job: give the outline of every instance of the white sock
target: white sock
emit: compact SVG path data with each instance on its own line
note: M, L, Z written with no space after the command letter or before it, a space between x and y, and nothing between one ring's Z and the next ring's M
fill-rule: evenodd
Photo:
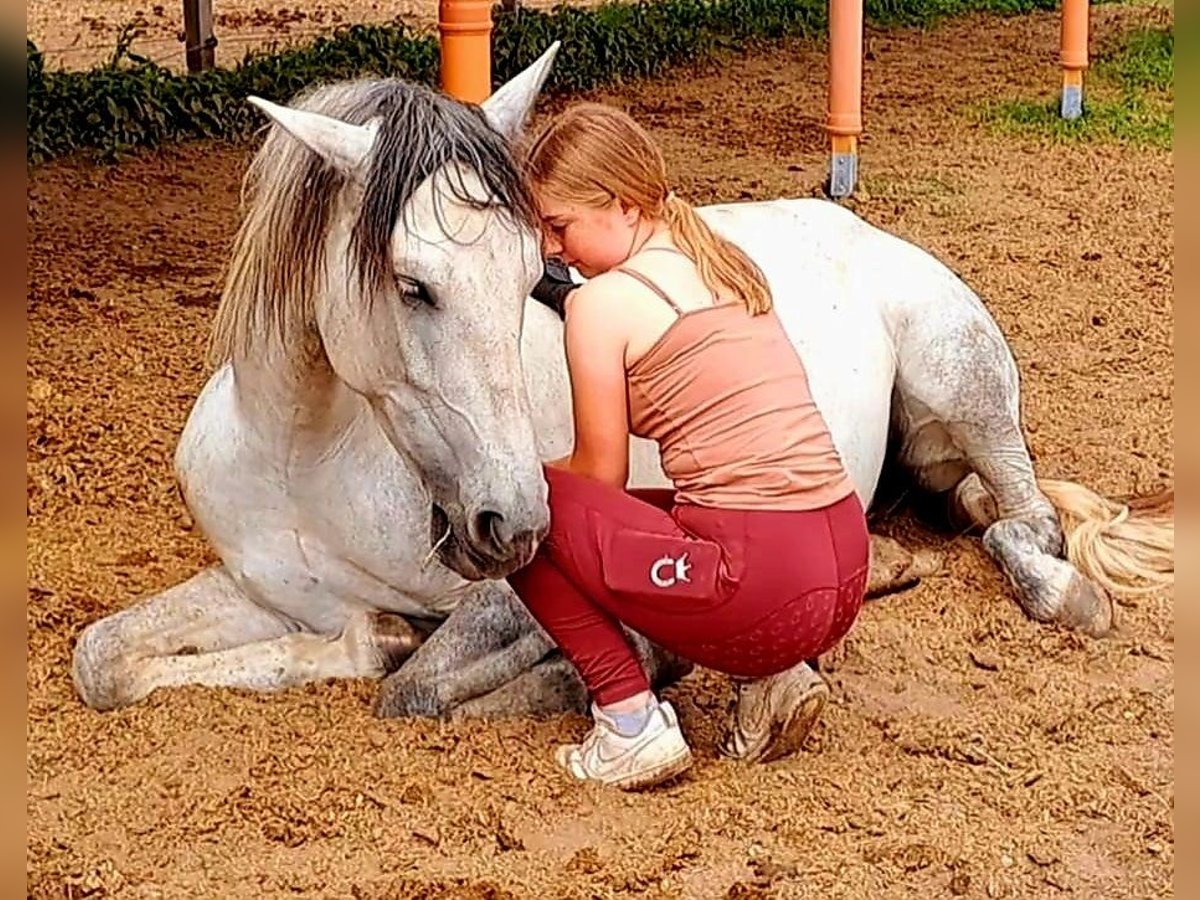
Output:
M652 713L658 708L657 698L651 696L650 700L640 709L629 711L617 711L603 710L606 716L613 724L620 735L627 737L631 737L641 733L646 726Z

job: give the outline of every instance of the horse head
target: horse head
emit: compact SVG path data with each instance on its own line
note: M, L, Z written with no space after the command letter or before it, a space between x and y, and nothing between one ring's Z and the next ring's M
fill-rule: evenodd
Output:
M430 89L394 79L350 82L324 86L286 106L249 98L275 122L251 167L258 208L243 223L244 243L276 241L275 252L233 260L230 292L242 278L253 298L239 316L231 312L213 334L231 358L265 330L277 335L273 346L249 352L282 352L281 361L307 353L366 401L394 449L408 460L428 492L432 538L441 561L468 579L503 577L528 562L548 525L547 495L519 354L526 298L542 272L536 213L511 149L542 87L558 44L478 107L468 106Z

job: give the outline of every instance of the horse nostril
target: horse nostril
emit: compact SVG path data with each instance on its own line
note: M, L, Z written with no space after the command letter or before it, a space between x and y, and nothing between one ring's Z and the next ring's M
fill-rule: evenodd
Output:
M508 549L514 537L513 532L502 514L493 510L484 510L476 515L476 533L480 539L490 541L497 550L503 552Z

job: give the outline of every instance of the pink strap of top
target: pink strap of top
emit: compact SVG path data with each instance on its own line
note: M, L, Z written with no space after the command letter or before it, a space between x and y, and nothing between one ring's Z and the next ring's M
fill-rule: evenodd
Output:
M824 420L811 395L804 366L775 315L749 316L739 302L719 303L685 312L649 278L628 268L617 269L640 282L671 307L679 317L629 371L629 417L631 432L659 443L664 471L675 485L678 502L743 509L809 509L827 506L854 490ZM690 314L710 310L715 319Z
M680 316L684 315L684 311L672 300L670 296L648 277L637 271L623 267L618 267L615 271L622 272L640 282L663 300ZM655 251L671 252L687 257L682 251L672 247L649 247L643 248L642 252ZM713 295L713 306L717 305L717 297Z
M683 311L660 287L649 278L634 270L621 267L616 270L636 279L665 301L678 315L682 315Z

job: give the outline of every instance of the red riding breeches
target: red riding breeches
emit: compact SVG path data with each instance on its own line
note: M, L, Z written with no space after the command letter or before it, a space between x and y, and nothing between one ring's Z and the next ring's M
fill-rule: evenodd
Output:
M735 676L754 678L775 674L826 651L848 632L861 606L869 570L869 541L864 512L855 493L823 509L807 511L729 510L674 504L673 491L627 491L549 466L550 531L531 564L509 577L514 590L579 672L595 702L604 706L648 689L648 681L621 627L621 623L657 644L697 664Z

